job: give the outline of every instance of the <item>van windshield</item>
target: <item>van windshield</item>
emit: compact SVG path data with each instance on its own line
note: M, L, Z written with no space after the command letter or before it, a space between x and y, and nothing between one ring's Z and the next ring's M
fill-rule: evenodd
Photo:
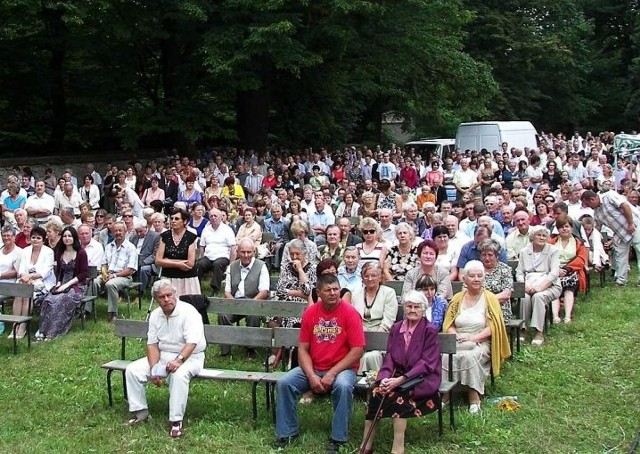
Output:
M442 146L438 144L425 144L407 143L405 147L408 150L412 148L418 153L424 162L430 162L433 157L440 157L440 150ZM446 148L445 146L444 154L446 155Z

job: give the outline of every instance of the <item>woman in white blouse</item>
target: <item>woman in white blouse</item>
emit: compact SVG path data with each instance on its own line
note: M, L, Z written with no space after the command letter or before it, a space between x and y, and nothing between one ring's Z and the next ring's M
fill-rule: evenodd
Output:
M44 241L46 236L46 231L41 227L37 226L32 229L30 234L31 244L23 250L19 268L17 282L23 284L30 284L34 286L34 298L42 294L46 294L55 284L55 276L53 272L54 262L54 253L52 249L44 245ZM26 298L16 297L13 304L13 315L29 315L32 305L31 300ZM23 323L14 328L8 338L15 337L19 339L25 336L26 324Z
M99 204L100 200L100 191L98 187L94 184L94 179L91 174L84 175L84 184L79 191L82 201L90 204L92 210L96 210L100 208Z

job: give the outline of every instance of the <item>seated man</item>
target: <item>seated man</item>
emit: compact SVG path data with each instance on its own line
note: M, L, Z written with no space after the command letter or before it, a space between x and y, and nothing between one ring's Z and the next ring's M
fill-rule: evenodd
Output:
M125 238L125 224L119 221L114 223L113 228L114 240L106 246L102 266L102 273L96 278L96 283L100 288L103 284L107 293L108 307L108 320L111 322L117 319L118 311L118 292L132 282L132 275L136 272L138 265L138 255L136 247ZM86 308L89 313L93 310L93 303L88 303Z
M277 204L273 204L271 210L271 217L264 220L264 232L274 233L274 241L270 246L271 248L271 252L274 254L273 265L274 269L279 269L281 264L284 247L287 242L291 240L290 229L290 221L282 216L283 212L281 205Z
M204 352L206 344L202 319L194 307L176 298L176 290L168 279L161 279L154 283L152 290L153 298L160 305L150 314L147 341L147 356L133 362L127 366L125 373L128 394L129 410L133 417L126 423L131 426L139 424L149 418L145 387L146 382L150 381L157 386L161 386L166 377L169 387L169 408L170 436L176 438L182 436L182 423L187 402L190 380L202 370L204 363Z
M155 264L155 258L160 242L160 235L152 229L148 228L146 221L139 219L134 221L134 234L131 238L131 242L136 248L138 252L138 269L141 293L145 293L150 277L159 275L159 268Z
M239 258L230 264L226 274L225 289L225 298L234 299L255 299L266 300L269 296L270 279L268 270L264 262L255 258L255 246L252 240L247 237L239 241L237 254ZM218 314L218 325L231 325L244 318L244 315ZM248 315L246 319L246 325L252 327L259 327L261 321L259 316ZM229 356L232 347L224 344L221 348L221 356ZM254 360L257 356L255 349L247 348L247 357Z
M210 223L203 229L200 241L200 257L197 262L198 276L201 281L208 271L212 269L211 287L214 293L220 291L224 275L224 273L230 262L234 261L236 257L237 246L235 235L230 227L222 222L222 214L219 210L215 208L209 211L209 217Z
M348 303L340 299L340 285L337 277L333 275L321 275L316 287L321 301L309 307L303 314L299 342L298 358L300 366L291 370L277 383L278 393L276 413L276 438L273 449L284 448L298 438L299 430L296 409L297 399L304 393L312 389L316 394L331 393L333 406L332 430L327 447L327 453L338 453L340 446L348 440L348 427L352 409L353 389L360 360L365 344L364 332L361 318L355 309Z

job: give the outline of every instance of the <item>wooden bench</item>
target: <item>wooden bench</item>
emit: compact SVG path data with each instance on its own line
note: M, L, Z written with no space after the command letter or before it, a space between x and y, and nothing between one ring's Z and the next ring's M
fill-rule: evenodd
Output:
M29 300L29 313L31 313L33 300L34 286L29 284L24 284L0 282L0 294L7 299L10 298L25 298ZM31 321L33 317L29 315L25 316L11 315L7 315L1 312L0 317L0 322L13 324L12 335L13 333L13 353L17 355L17 340L16 335L19 324L26 323L26 334L28 346L30 350L31 332Z
M287 328L274 328L273 343L274 347L282 347L289 348L298 346L299 329ZM266 383L267 389L267 408L271 406L273 419L275 422L275 388L277 381L283 377L286 371L267 373L262 380ZM385 352L388 340L388 333L380 332L365 332L365 338L366 342L365 351L380 350ZM439 333L440 353L449 355L449 363L453 365L453 356L456 352L457 347L456 334L447 334ZM450 367L449 375L446 380L442 380L439 389L440 394L450 393L458 382L453 380L453 368ZM450 426L453 431L455 427L454 414L453 399L449 399ZM442 405L440 404L438 410L439 434L443 434ZM365 378L361 377L356 383L355 387L359 389L367 389Z
M247 346L257 348L263 347L270 349L272 345L272 330L265 328L239 327L233 326L204 325L207 344L220 344L235 345L240 343ZM107 387L109 406L113 406L112 381L112 372L117 371L122 372L124 397L127 398L125 374L125 369L132 361L126 359L126 344L128 338L146 339L148 331L148 322L117 319L115 323L115 335L121 338L121 352L120 359L105 363L101 367L107 371ZM204 368L195 378L208 380L239 381L247 382L252 384L252 414L255 422L257 415L257 387L266 373L262 372Z

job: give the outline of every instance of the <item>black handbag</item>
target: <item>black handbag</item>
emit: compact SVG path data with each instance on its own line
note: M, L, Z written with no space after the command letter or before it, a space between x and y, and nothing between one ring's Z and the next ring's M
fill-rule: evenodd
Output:
M418 384L424 381L424 375L419 375L415 377L406 381L402 384L397 387L398 390L402 392L408 391L410 390Z

